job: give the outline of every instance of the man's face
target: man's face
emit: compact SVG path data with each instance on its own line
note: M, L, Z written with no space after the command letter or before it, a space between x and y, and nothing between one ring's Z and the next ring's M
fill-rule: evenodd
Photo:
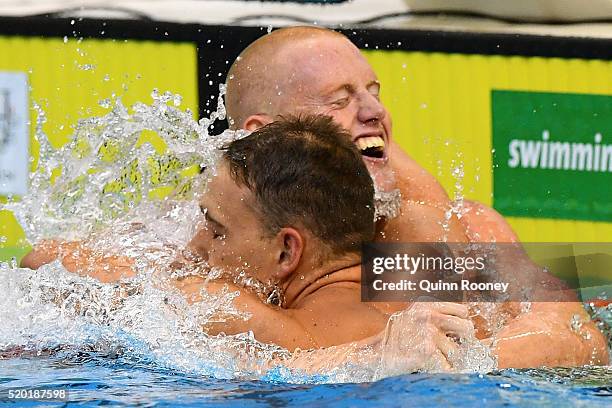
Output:
M222 164L217 169L218 173L208 184L208 188L200 202L200 207L205 217L205 221L191 243L191 247L205 259L211 267L217 267L231 273L245 271L261 281L267 281L274 266L275 252L272 244L274 240L264 237L263 226L257 213L251 206L253 202L252 193L246 187L237 185L230 175L226 165Z
M277 84L285 107L290 110L281 113L299 113L324 114L333 117L336 122L350 132L353 141L362 153L364 160L369 166L386 164L388 158L387 151L391 136L391 117L379 99L380 85L372 68L357 48L345 38L330 36L323 36L301 41L294 47L286 47L279 56L279 71L284 73L282 82Z

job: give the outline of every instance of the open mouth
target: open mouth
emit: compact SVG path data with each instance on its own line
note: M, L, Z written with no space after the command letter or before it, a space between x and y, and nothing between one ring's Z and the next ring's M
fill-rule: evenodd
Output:
M356 140L355 143L358 148L363 156L371 158L375 158L380 159L384 158L384 154L385 142L381 137L377 136L365 136L367 137L362 137Z

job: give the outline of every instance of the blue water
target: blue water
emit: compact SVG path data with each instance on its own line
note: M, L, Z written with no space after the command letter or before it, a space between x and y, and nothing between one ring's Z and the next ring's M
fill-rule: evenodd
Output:
M437 375L429 374L414 374L384 379L373 383L351 384L292 384L271 382L220 380L170 371L145 363L129 363L118 358L101 357L83 352L71 356L18 358L0 360L0 406L8 405L8 389L27 388L65 389L69 391L68 401L19 401L22 406L81 406L104 405L243 407L255 406L354 407L368 406L383 407L408 406L479 406L608 407L612 406L612 367L598 367L574 369L507 370L486 375L470 374Z

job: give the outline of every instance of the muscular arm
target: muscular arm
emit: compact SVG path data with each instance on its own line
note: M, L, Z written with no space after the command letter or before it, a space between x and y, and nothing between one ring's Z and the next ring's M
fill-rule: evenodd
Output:
M572 366L588 364L604 364L609 361L603 336L588 319L580 304L573 302L562 303L551 302L547 303L534 303L531 311L526 314L518 315L491 339L494 353L498 356L499 367ZM281 345L289 350L304 349L318 349L322 352L303 354L299 358L295 355L292 360L295 367L316 367L321 365L340 364L360 359L363 353L372 353L372 347L380 342L381 333L376 333L357 341L352 341L324 350L319 349L323 345L329 345L328 341L310 325L302 323L295 315L285 310L264 304L254 295L242 290L240 296L234 299L234 307L253 316L248 320L235 319L207 326L205 330L212 335L221 333L234 334L252 331L259 341ZM129 260L119 257L106 257L100 263L79 272L104 282L117 281L120 277L132 273ZM196 302L203 285L203 278L190 277L179 281L176 285L190 301ZM73 271L81 265L91 265L87 250L79 251L80 259L74 255L64 257L64 263L68 269ZM64 249L54 248L57 252L56 257L34 252L25 262L32 266L49 262L61 254L67 255ZM572 330L570 322L575 313L584 321L578 333ZM206 289L213 292L221 290L226 283L209 282ZM327 359L333 355L339 360L331 362ZM81 248L73 243L68 248ZM237 289L230 285L231 290Z
M135 274L132 268L133 262L130 258L122 256L107 256L95 253L80 242L61 242L49 240L50 241L44 241L34 247L33 250L24 257L21 262L22 267L33 269L37 269L43 265L50 263L56 260L60 260L65 268L70 272L83 276L90 276L104 283L114 282L127 277L133 277Z
M466 338L472 335L474 329L467 317L467 307L458 304L446 303L419 303L398 314L387 323L389 317L378 314L379 327L369 321L376 320L375 312L369 314L358 305L362 319L342 319L341 305L321 301L326 295L306 303L298 309L281 309L262 304L257 297L240 289L240 295L234 299L233 304L238 311L252 315L248 320L237 318L203 328L209 334L235 334L252 331L256 339L265 343L274 343L291 351L291 357L271 362L313 373L324 373L345 364L362 367L373 370L383 367L382 375L391 375L425 369L436 371L448 371L453 369L449 359L459 346L448 336L452 334L456 338ZM209 293L221 292L225 286L231 291L238 290L235 286L221 282L206 282L203 278L189 277L176 284L189 301L198 302L203 287ZM329 288L327 295L342 298L342 293L333 294L334 288ZM348 332L348 337L337 336ZM333 319L337 313L341 318ZM355 331L355 326L363 329Z
M494 353L498 355L499 367L573 366L588 364L606 364L609 360L604 337L589 319L580 302L545 302L533 303L530 313L517 315L500 331L496 334L494 341ZM449 204L448 197L437 180L404 152L395 142L390 145L390 161L395 171L397 181L404 198L421 201L441 209L447 209ZM453 223L454 236L459 236L463 233L471 242L518 242L518 237L504 218L493 209L479 203L466 200L464 204L466 211L460 220L460 225ZM421 237L431 238L432 233L429 228L419 234L419 229L406 228L411 224L418 224L418 206L405 206L402 218L389 225L396 236L408 236L416 234ZM533 284L534 275L529 274L532 269L523 270L518 285L522 287L528 287ZM577 332L572 329L571 322L574 315L580 316L583 322L581 328ZM508 268L512 278L516 278L516 268ZM517 258L508 259L508 265L513 266ZM426 217L422 220L435 220L435 216Z
M453 214L448 219L445 211L437 207L409 200L402 200L399 216L386 222L382 227L378 225L379 234L376 241L387 242L467 242L468 240L463 226Z
M580 303L570 302L539 302L532 304L531 310L527 313L518 316L507 324L493 339L493 351L498 357L499 368L524 368L542 366L554 367L559 366L602 365L608 364L609 360L605 339L603 335L590 320ZM572 330L572 320L576 315L579 319L579 323Z
M420 202L440 208L444 209L448 208L450 200L442 185L431 174L405 153L397 143L392 141L389 146L389 162L395 173L396 182L404 197L409 200Z
M238 291L239 295L232 302L235 310L251 317L246 320L237 317L213 324L208 324L203 328L209 335L216 335L223 333L230 335L252 331L257 340L264 343L274 343L292 351L298 348L303 349L317 348L319 346L313 338L312 334L284 310L264 303L255 295L237 287L233 284L221 281L212 281L206 282L205 278L192 276L176 281L175 285L183 294L189 302L194 303L202 300L200 292L204 289L207 293L214 294L220 293L225 288L230 291Z
M494 351L498 355L500 368L546 366L571 366L607 364L609 359L604 336L590 319L573 290L569 289L565 283L533 262L520 244L499 244L496 250L497 270L501 281L509 282L514 289L513 299L518 299L520 290L531 299L530 308L526 313L515 313L513 318L498 332L494 336ZM518 303L512 302L506 305L515 306L515 310L519 311Z

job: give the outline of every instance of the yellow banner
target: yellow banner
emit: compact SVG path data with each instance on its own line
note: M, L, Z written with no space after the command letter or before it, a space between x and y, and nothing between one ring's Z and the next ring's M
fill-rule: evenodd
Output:
M392 114L395 140L440 181L452 197L457 193L489 205L493 205L492 146L492 91L497 90L606 95L612 95L612 61L533 57L472 55L397 51L364 51L382 82L382 99ZM612 222L518 217L506 217L523 241L540 242L596 242L609 241L612 236ZM530 179L524 183L538 183L539 179Z
M162 92L168 90L183 96L182 107L191 109L197 116L198 104L197 50L195 43L188 43L105 39L45 38L7 36L0 38L0 72L22 72L27 74L30 88L29 103L39 103L48 118L43 128L53 146L57 148L67 142L78 119L104 114L108 111L99 105L99 101L107 98L120 97L125 105L129 106L138 101L150 103L152 89L157 88ZM7 237L0 240L0 261L14 255L18 256L23 253L23 233L12 215L4 210L0 215L0 237ZM34 160L30 168L35 168L39 148L32 138L29 150ZM31 134L33 136L36 120L36 111L30 110Z

